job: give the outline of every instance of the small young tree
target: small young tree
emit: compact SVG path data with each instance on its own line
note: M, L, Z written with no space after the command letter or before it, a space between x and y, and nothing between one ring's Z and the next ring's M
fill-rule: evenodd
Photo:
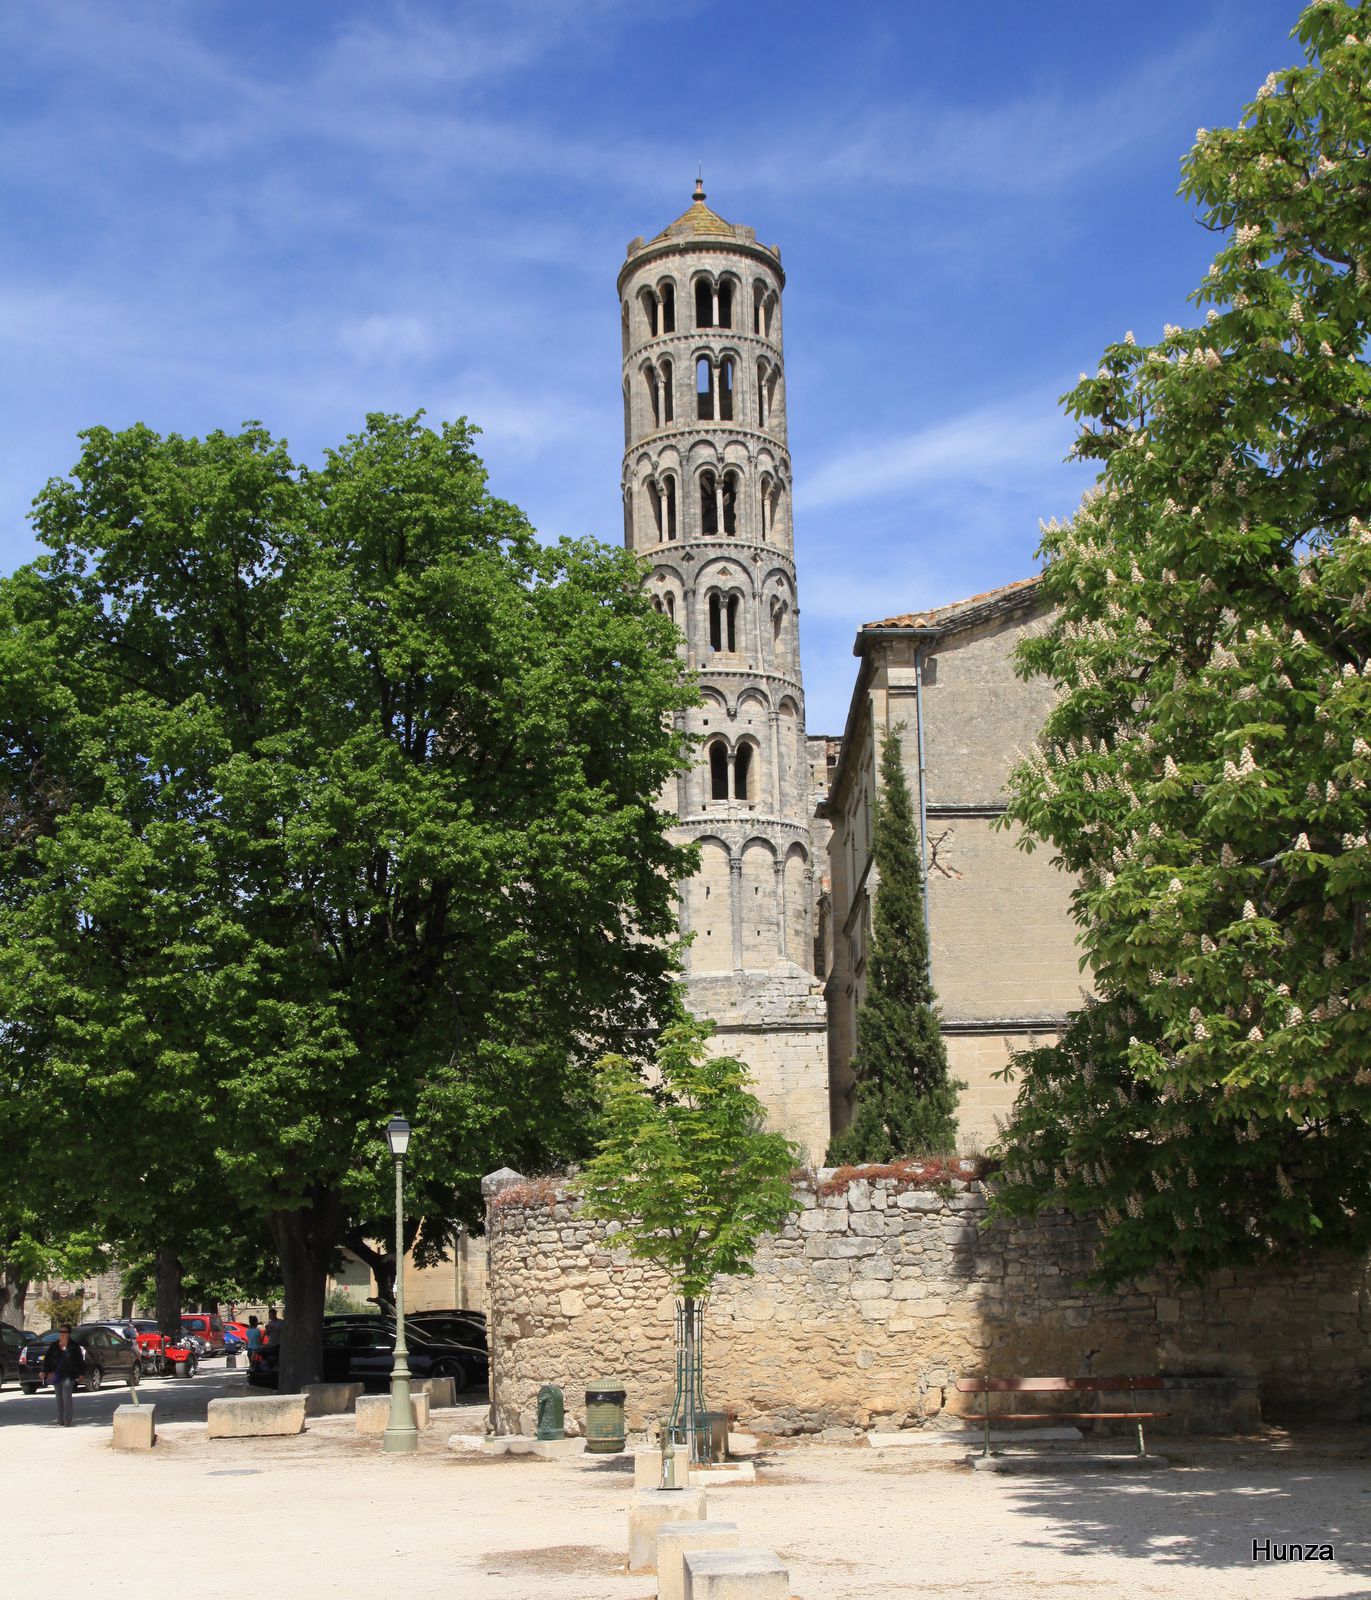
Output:
M828 1157L831 1164L882 1161L905 1155L949 1152L955 1147L957 1082L951 1080L929 970L928 940L923 917L923 881L911 794L902 767L898 731L885 734L881 750L882 791L877 797L872 848L879 876L871 947L868 990L857 1019L858 1039L853 1065L857 1098L852 1124L831 1142Z
M607 1056L597 1065L604 1109L597 1154L587 1163L579 1185L588 1214L620 1224L616 1241L638 1258L654 1262L667 1274L680 1303L684 1347L678 1350L678 1365L691 1395L700 1360L696 1340L697 1309L720 1275L750 1275L758 1236L781 1225L793 1205L790 1178L799 1150L782 1133L766 1130L764 1108L749 1088L749 1071L741 1060L709 1054L710 1024L689 1020L664 1028L656 1055L657 1082L649 1085L625 1056ZM693 1415L687 1425L692 1455L699 1453Z

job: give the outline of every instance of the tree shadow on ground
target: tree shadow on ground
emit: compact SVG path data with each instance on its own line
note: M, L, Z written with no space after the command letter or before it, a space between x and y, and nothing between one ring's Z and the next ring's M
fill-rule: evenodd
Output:
M1332 1544L1335 1563L1311 1563L1315 1572L1371 1573L1371 1473L1363 1461L1348 1461L1344 1466L1279 1464L1237 1471L1203 1467L1178 1467L1146 1474L1117 1473L1003 1480L1007 1510L1049 1525L1041 1537L1029 1532L1019 1538L1023 1547L1090 1556L1108 1554L1146 1561L1154 1566L1259 1571L1263 1563L1253 1559L1253 1541L1285 1545Z

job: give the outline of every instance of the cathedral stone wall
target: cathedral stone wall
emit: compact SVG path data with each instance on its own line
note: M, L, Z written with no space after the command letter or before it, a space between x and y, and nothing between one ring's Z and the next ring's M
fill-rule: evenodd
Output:
M910 793L925 812L931 970L952 1074L964 1082L957 1114L962 1149L988 1146L1013 1105L1014 1085L995 1078L1015 1051L1051 1042L1089 989L1070 913L1071 878L1053 864L1051 850L1021 851L1016 830L1004 828L1005 788L1011 770L1032 746L1052 701L1049 685L1017 678L1013 653L1022 638L1046 624L1031 580L932 612L866 625L857 636L861 665L830 795L823 809L833 828L830 846L832 958L826 986L835 1128L850 1118L857 1015L866 993L867 961L879 875L871 855L871 826L879 779L878 750L886 730L897 732ZM923 717L924 771L919 770L919 717Z
M967 1407L953 1387L957 1376L983 1374L1163 1373L1173 1430L1251 1428L1261 1421L1371 1418L1371 1275L1366 1261L1310 1257L1272 1268L1220 1272L1201 1288L1154 1277L1115 1295L1088 1294L1078 1283L1092 1258L1089 1222L1054 1213L1032 1223L984 1225L987 1197L981 1181L953 1180L925 1190L893 1177L831 1179L796 1187L794 1209L781 1232L760 1244L754 1277L722 1280L707 1304L704 1354L706 1399L754 1430L776 1434L928 1425ZM539 1385L554 1382L565 1390L568 1413L583 1424L586 1385L613 1376L626 1386L629 1424L641 1430L668 1411L672 1394L673 1298L662 1274L615 1247L611 1230L582 1216L566 1188L544 1180L510 1186L492 1196L489 1215L492 1402L496 1432L532 1432Z

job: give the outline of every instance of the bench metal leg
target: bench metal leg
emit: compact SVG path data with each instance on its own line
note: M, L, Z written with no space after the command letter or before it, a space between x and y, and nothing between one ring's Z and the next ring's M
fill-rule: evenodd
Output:
M983 1458L988 1458L990 1454L990 1426L989 1403L989 1397L987 1393L986 1404L986 1410L984 1420Z
M1137 1423L1137 1428L1138 1448L1137 1453L1141 1457L1146 1455L1146 1449L1143 1423L1140 1419Z

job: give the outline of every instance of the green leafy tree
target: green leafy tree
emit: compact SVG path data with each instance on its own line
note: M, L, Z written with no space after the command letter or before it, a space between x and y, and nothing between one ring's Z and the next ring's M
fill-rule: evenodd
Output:
M1049 676L1062 691L1034 758L1018 771L1009 815L1078 877L1073 909L1100 994L1057 1047L1020 1057L1022 1088L1005 1145L1004 1207L1028 1212L1051 1200L1103 1216L1098 1276L1112 1282L1166 1261L1191 1274L1316 1243L1362 1249L1371 1237L1371 964L1366 941L1371 879L1371 373L1366 358L1371 299L1371 20L1365 7L1323 0L1299 19L1307 64L1270 75L1236 127L1201 133L1184 164L1183 190L1221 241L1211 272L1192 298L1207 310L1201 326L1167 329L1161 344L1114 343L1066 401L1082 424L1076 454L1100 462L1100 479L1070 523L1045 529L1045 591L1058 609L1051 628L1021 648L1024 671Z
M898 732L888 732L881 742L881 788L876 800L872 845L878 878L868 970L868 988L857 1018L857 1043L853 1064L857 1098L852 1121L829 1145L830 1164L888 1161L894 1157L949 1152L955 1148L957 1091L964 1086L951 1079L930 976L928 943L923 911L923 880L912 797L903 769Z
M760 1234L779 1228L793 1207L791 1177L799 1151L783 1134L766 1129L764 1108L750 1089L748 1068L738 1059L709 1054L710 1024L685 1019L662 1030L651 1081L645 1080L636 1062L622 1055L609 1055L599 1063L598 1074L603 1110L596 1153L586 1164L578 1185L589 1214L620 1225L614 1241L639 1259L655 1262L666 1274L686 1311L685 1370L695 1372L694 1311L720 1275L752 1275L752 1259Z
M674 1006L674 883L691 858L671 844L653 799L684 756L675 716L688 703L670 623L651 611L633 558L588 542L541 546L518 509L491 497L467 427L375 415L316 471L302 469L258 426L201 440L92 429L73 476L47 484L34 519L51 553L0 586L0 730L10 789L40 770L60 799L32 844L0 855L0 1004L21 1076L42 1084L53 1109L52 1146L67 1170L97 1173L99 1190L149 1195L200 1162L271 1236L285 1287L284 1388L317 1377L325 1278L349 1226L384 1213L386 1116L399 1106L415 1125L412 1170L445 1235L492 1164L568 1160L585 1142L595 1058L651 1038Z

